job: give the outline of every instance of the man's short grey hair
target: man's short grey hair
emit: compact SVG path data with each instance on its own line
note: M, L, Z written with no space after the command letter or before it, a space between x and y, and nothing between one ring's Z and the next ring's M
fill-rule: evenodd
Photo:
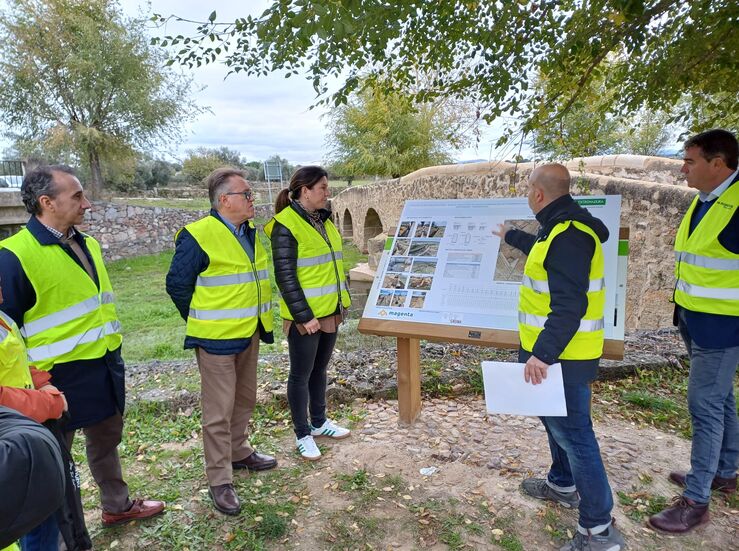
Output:
M246 179L243 171L233 167L222 167L214 170L204 181L208 189L209 194L209 198L212 208L218 210L220 195L226 192L229 179L233 177L240 177Z
M26 173L21 186L21 196L27 212L33 215L37 215L41 214L41 208L39 200L44 195L50 198L55 198L58 192L56 185L53 180L54 176L54 172L61 172L75 176L76 175L73 169L66 165L41 165Z

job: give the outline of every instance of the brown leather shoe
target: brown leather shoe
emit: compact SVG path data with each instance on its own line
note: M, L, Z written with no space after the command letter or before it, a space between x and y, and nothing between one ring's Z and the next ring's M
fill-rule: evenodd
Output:
M109 527L127 523L136 520L151 518L163 512L165 507L165 503L161 501L134 499L131 506L127 511L119 513L113 513L103 510L102 515L102 523L104 527Z
M244 459L232 462L233 469L247 469L251 471L259 471L271 469L277 466L277 461L274 457L254 451L253 453Z
M724 478L716 476L713 480L711 485L711 489L717 491L727 494L731 494L737 491L737 477L729 478ZM687 473L683 471L670 472L668 479L675 484L684 487L686 486L686 479Z
M709 515L708 504L699 504L692 500L683 496L678 496L669 507L657 514L650 517L647 521L648 526L656 530L668 533L685 533L700 525L707 523L710 519Z
M229 515L238 515L241 509L241 505L238 497L235 491L233 484L222 484L224 485L212 486L209 487L209 494L213 501L215 508L222 513Z

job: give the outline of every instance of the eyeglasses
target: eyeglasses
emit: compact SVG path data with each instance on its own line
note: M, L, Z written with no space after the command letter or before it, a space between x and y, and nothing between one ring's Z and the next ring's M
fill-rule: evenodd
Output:
M252 192L250 191L245 191L241 192L228 192L223 194L226 195L241 195L247 200L252 200L254 196Z

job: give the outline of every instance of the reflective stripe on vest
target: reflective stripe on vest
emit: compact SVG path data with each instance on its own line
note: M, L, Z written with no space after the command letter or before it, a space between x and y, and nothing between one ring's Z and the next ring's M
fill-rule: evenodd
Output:
M26 323L21 330L21 334L26 338L33 336L41 332L55 327L67 321L82 317L87 314L94 312L101 304L110 304L114 303L114 294L111 292L104 292L99 296L95 296L63 310L37 319L31 322Z
M189 316L195 319L202 320L228 320L248 318L253 317L260 313L264 314L270 311L272 305L264 302L259 310L256 306L248 308L235 309L213 310L201 310L189 309Z
M255 276L255 272L245 272L231 275L211 276L205 276L199 275L196 281L196 286L213 287L231 285L236 285L246 283L251 283L259 279L269 279L269 273L267 269L257 271Z
M100 358L121 345L120 324L117 318L112 287L103 261L101 248L96 240L83 234L84 241L98 277L99 288L83 267L78 264L60 245L43 245L25 228L0 243L0 246L12 251L18 259L26 276L33 287L37 299L34 305L24 313L22 332L28 352L28 356L38 369L49 370L57 363Z
M519 311L518 318L519 323L541 328L543 328L548 318L544 316L538 316L531 314L526 314ZM597 320L580 320L578 332L592 332L599 331L604 329L604 319L602 318Z
M28 358L34 364L69 353L79 346L83 344L95 342L101 340L106 336L118 334L121 330L121 326L119 321L116 320L111 322L106 323L102 326L90 329L81 334L70 337L52 344L34 347L28 349Z
M522 285L531 289L538 293L549 293L548 281L542 280L534 280L524 274L522 281ZM588 292L594 292L599 291L605 288L605 282L604 278L597 278L599 279L590 280L589 285Z
M739 259L713 258L705 256L697 255L690 253L675 251L675 258L676 262L683 262L694 266L718 270L739 270Z
M319 318L328 316L334 313L340 304L347 309L351 302L343 266L343 257L341 236L331 220L326 220L324 225L329 240L328 244L323 236L290 205L277 214L265 227L265 231L270 237L275 220L289 230L298 245L298 255L296 267L298 281L314 317ZM283 319L294 319L282 297L280 303L280 313Z
M33 383L28 364L26 349L21 335L15 322L6 314L0 311L0 318L3 322L0 326L0 386L33 389Z
M690 234L690 221L700 199L695 197L679 226L675 240L675 273L676 283L674 293L674 301L679 305L691 311L724 315L739 316L739 255L724 248L718 238L736 213L739 206L739 182L734 182L714 202Z
M342 251L335 251L333 254L329 253L324 254L306 258L301 258L297 259L297 266L300 267L313 266L325 263L331 262L335 259L343 259L343 255Z
M267 255L257 235L254 245L254 261L250 259L236 236L219 218L209 215L185 227L208 257L209 263L206 269L198 275L190 305L185 334L191 337L217 340L242 339L251 337L257 329L259 320L267 333L273 330L272 304Z
M545 240L536 242L529 253L524 269L524 274L519 292L519 333L522 349L531 352L551 312L551 300L547 274L544 265L552 241L571 226L589 235L596 243L590 266L587 300L588 306L575 334L559 356L562 360L580 360L595 359L602 355L605 325L603 316L605 301L604 260L600 240L591 228L579 222L573 221L566 221L558 224L552 229Z
M314 298L334 294L336 294L337 290L337 285L335 284L325 286L316 288L303 289L303 291L306 298ZM345 283L341 281L340 287L341 291L349 291Z

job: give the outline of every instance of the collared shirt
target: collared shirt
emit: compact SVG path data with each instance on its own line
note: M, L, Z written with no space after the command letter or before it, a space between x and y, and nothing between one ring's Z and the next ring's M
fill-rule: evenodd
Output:
M241 223L238 228L222 216L216 211L214 211L218 217L234 234L251 261L254 262L254 244L253 240L256 236L252 237L253 232L249 232L250 228L248 222Z
M699 197L700 201L704 202L708 201L709 202L714 200L720 196L731 184L739 173L739 169L736 169L731 175L712 191L708 193L703 192L699 190Z
M65 238L64 234L56 229L45 224L42 221L41 223L44 227L58 239L61 240ZM73 239L77 232L73 226L69 228L66 239Z

